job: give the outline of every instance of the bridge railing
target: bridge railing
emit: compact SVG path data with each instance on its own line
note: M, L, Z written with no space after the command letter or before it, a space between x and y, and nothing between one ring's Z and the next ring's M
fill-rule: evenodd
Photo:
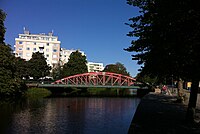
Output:
M58 80L51 84L59 84L76 85L107 85L116 86L114 85L123 86L129 86L135 83L136 81L137 80L131 77L122 75L123 74L119 74L108 72L88 72L90 73L79 74L72 76L67 77L60 80Z

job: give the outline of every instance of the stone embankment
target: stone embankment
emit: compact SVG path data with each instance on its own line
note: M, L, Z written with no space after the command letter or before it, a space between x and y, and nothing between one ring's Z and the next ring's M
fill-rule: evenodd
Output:
M137 109L129 129L129 134L180 134L200 134L200 123L191 124L187 124L185 121L185 115L186 115L188 100L183 103L177 103L176 100L176 96L165 95L161 94L151 93L143 97ZM198 95L198 100L196 114L196 118L199 122L200 120L200 95Z

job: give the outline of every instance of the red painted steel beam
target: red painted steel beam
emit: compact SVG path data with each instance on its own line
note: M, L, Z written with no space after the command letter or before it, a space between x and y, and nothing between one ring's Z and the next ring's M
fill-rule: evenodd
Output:
M91 84L94 85L114 85L116 84L120 86L126 85L131 86L129 85L135 84L133 83L137 80L131 77L122 75L123 74L118 74L110 72L88 72L90 73L79 74L67 77L60 80L58 80L51 84L65 84L80 85L78 84L87 85Z

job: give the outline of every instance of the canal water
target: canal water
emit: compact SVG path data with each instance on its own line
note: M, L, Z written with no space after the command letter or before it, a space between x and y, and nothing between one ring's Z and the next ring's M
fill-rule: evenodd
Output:
M8 103L0 104L0 133L3 134L127 134L131 122L138 104L139 104L140 100L139 98L82 98L50 98L31 100L26 100L18 102L12 103Z

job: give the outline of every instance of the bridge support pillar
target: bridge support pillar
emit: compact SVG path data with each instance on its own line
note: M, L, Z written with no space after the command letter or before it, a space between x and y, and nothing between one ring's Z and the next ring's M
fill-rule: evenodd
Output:
M117 91L117 96L119 96L119 89L115 90Z

